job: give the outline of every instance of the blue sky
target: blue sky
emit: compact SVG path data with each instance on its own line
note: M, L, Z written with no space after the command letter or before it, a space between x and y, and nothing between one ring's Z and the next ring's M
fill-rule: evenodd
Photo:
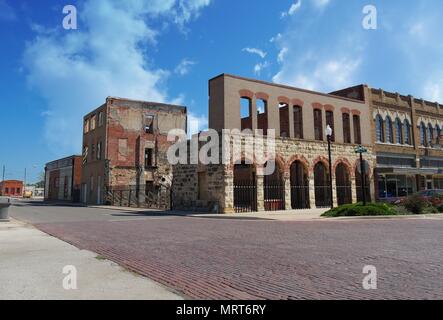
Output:
M443 10L443 2L439 0L391 0L387 1L333 0L135 0L131 1L105 0L64 1L56 0L23 1L19 0L0 0L0 71L2 135L0 142L0 165L6 165L6 179L22 179L26 167L29 181L35 180L47 161L81 152L82 115L103 103L108 95L155 101L180 103L188 106L192 118L200 119L203 128L207 117L207 80L224 72L326 92L355 84L366 83L372 86L437 101L443 102L443 34L440 21ZM78 30L63 30L63 6L74 4L78 11ZM362 27L363 7L370 4L377 8L377 30L367 30Z

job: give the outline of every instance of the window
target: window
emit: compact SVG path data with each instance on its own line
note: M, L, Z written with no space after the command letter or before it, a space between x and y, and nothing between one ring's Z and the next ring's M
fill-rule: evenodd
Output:
M432 147L433 146L434 132L433 128L431 124L428 124L427 131L427 145L428 147Z
M91 132L93 130L95 130L96 126L96 115L93 115L90 121L90 128Z
M436 144L439 145L440 145L441 133L441 129L437 124L436 129Z
M398 144L402 144L404 143L403 138L403 128L402 123L399 118L396 118L395 124L396 136L396 143Z
M363 143L362 142L361 135L361 131L360 116L358 115L353 115L353 119L354 135L354 143L359 144Z
M5 193L8 194L9 193L9 189L7 186L5 189Z
M319 109L314 109L314 126L315 140L322 141L323 141L323 130L322 115L322 111Z
M290 133L289 122L289 105L284 103L283 104L279 104L279 108L280 128L280 136L283 137L289 137Z
M267 135L268 122L267 101L261 99L257 99L256 105L257 107L257 127L259 130L263 130L263 135Z
M201 200L207 200L208 198L208 193L207 176L206 172L199 172L198 175L198 199Z
M252 129L252 119L251 115L252 107L252 103L251 99L246 97L242 97L240 100L240 106L241 126L241 130L250 129Z
M351 135L350 120L350 116L348 113L344 113L342 114L343 128L343 135L344 143L351 143Z
M87 163L88 158L88 154L89 150L88 146L85 146L83 149L83 162L84 164Z
M121 161L126 161L126 158L128 154L128 145L127 147L128 140L123 138L118 140L118 160Z
M335 136L334 119L334 115L333 111L326 111L326 125L329 125L333 131L332 131L333 133L331 139L332 142L336 141L335 140Z
M86 119L84 122L84 134L88 133L89 131L89 119Z
M385 143L384 127L384 123L382 118L381 115L377 115L375 122L376 126L376 136L377 142L383 143L384 141Z
M102 154L102 142L99 142L97 145L97 151L96 158L97 160L101 160Z
M98 126L102 126L103 124L103 113L101 110L98 115Z
M303 139L303 122L302 111L302 107L298 106L294 106L293 108L294 118L294 132L295 138L299 139Z
M404 143L407 145L412 145L411 140L411 135L410 124L408 120L406 119L404 122Z
M16 193L18 194L22 193L20 191L21 189L20 188L16 188Z
M94 155L95 157L95 146L94 142L91 146L91 161L94 161L95 160Z
M145 116L144 127L145 129L145 133L149 134L153 134L154 132L154 116L152 115L149 115Z
M145 168L149 168L154 166L153 155L153 149L151 148L146 148L145 151L145 157L144 162Z
M389 143L393 144L394 143L393 138L394 140L393 133L393 127L392 122L390 117L388 116L386 119L386 142Z
M427 141L426 138L426 127L424 123L422 122L420 125L420 145L422 146L426 146Z

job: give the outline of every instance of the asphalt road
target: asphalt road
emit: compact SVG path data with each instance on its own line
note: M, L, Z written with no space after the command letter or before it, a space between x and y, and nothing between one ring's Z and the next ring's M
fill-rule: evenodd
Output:
M80 248L90 250L134 271L194 299L443 299L443 219L322 221L303 222L292 221L288 222L260 220L211 219L181 216L162 216L155 212L139 213L89 208L76 208L19 202L11 211L12 217L32 223L41 230ZM377 268L377 290L366 290L362 283L366 275L362 270L369 265Z

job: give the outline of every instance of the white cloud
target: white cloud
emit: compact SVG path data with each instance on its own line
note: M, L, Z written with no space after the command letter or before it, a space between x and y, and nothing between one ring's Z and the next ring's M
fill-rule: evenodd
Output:
M188 137L192 137L193 135L206 130L208 129L208 118L204 115L198 115L191 112L189 112L188 115Z
M253 54L259 55L261 58L265 58L267 54L267 53L260 49L255 48L251 48L247 47L247 48L242 49L242 51L247 52Z
M293 15L300 9L302 4L302 0L298 0L297 2L292 4L287 12L283 12L281 15L282 19L283 18L287 16L291 16Z
M330 0L312 0L315 7L316 7L320 9L325 8L330 2Z
M318 91L330 91L352 85L354 80L354 75L361 62L358 58L340 58L324 60L307 57L305 60L297 64L287 64L273 77L273 81L276 83L286 84L306 89Z
M266 62L258 63L254 66L254 73L259 76L264 69L269 67L270 65L268 61L264 61Z
M12 21L16 19L16 15L13 8L5 1L7 0L0 0L0 22L1 20L6 21Z
M183 76L189 73L191 66L195 65L197 63L193 61L186 58L185 57L177 66L174 71L175 73L180 75Z
M279 63L282 63L284 60L286 54L288 53L289 49L287 47L283 47L279 52L277 59Z
M428 81L424 86L423 90L424 98L429 100L433 102L436 102L443 103L443 78L436 81Z
M280 33L279 32L276 36L272 37L269 41L270 43L274 43L278 41L282 38L282 34Z
M38 32L33 40L28 44L24 54L24 62L27 72L27 79L32 88L46 99L48 108L45 113L45 138L55 155L60 155L81 151L82 116L105 102L106 97L111 95L158 102L181 101L181 96L175 99L168 96L165 81L171 72L154 67L148 55L149 44L154 44L160 34L147 23L154 18L160 18L173 23L182 24L197 16L202 8L210 2L209 0L152 0L148 1L88 0L79 8L79 30L58 32L52 31Z

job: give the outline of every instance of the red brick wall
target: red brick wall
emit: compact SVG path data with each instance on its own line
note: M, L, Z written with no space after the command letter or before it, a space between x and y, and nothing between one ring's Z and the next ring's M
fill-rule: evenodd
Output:
M9 180L11 181L4 181L0 183L0 192L2 196L14 196L21 197L23 194L23 182L21 181Z

